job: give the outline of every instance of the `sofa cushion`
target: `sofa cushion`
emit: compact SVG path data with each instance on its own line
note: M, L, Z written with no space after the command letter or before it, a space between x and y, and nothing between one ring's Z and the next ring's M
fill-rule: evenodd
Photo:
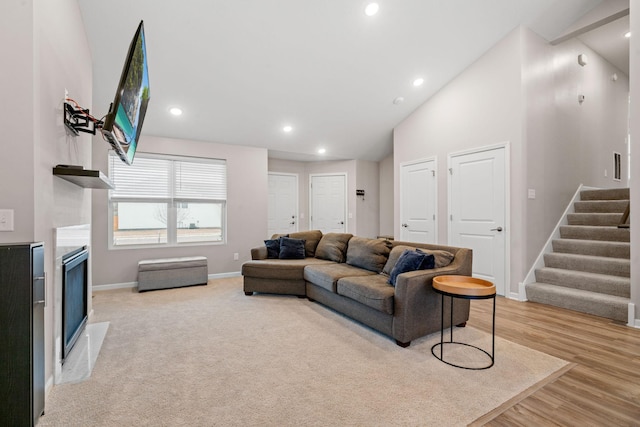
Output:
M269 239L264 241L267 251L267 258L270 259L277 259L279 258L280 248L280 240L278 239Z
M450 264L454 257L453 253L443 250L437 250L418 248L406 245L397 245L392 248L387 261L382 271L383 274L390 275L391 272L401 254L407 249L412 250L418 249L422 252L429 254L434 255L435 264L435 268L441 268Z
M423 253L417 250L406 249L400 256L391 273L388 279L388 283L395 287L397 276L405 272L426 269L434 269L434 255Z
M375 273L370 271L351 266L345 263L329 263L331 264L311 265L304 268L304 278L306 281L332 292L336 293L336 284L338 280L345 277L362 276L368 276L375 275Z
M346 256L346 263L356 267L359 267L373 272L380 273L385 265L392 247L392 243L386 240L365 238L354 236L349 241Z
M387 283L387 277L380 274L370 276L364 276L348 277L338 280L337 285L337 293L351 299L382 312L392 315L394 311L394 287Z
M346 256L347 245L353 234L345 233L328 233L323 235L316 249L315 256L318 258L329 260L340 263L345 262Z
M279 259L305 259L305 241L300 239L296 239L288 237L280 237L280 246Z
M289 234L288 237L305 240L305 257L314 257L316 249L323 235L320 230L307 230L309 231L304 231L292 233Z
M294 259L290 260L272 259L274 260L265 259L245 262L242 266L242 275L245 276L263 279L294 280L304 280L304 268L308 265L313 265L328 264L332 262L315 258L306 258L304 259Z

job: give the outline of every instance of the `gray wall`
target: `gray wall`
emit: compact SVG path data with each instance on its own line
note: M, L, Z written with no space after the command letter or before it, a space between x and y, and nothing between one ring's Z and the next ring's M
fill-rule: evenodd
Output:
M632 320L636 327L640 327L640 226L640 171L640 125L640 81L636 78L631 80L630 87L631 97L630 114L630 132L632 144L631 156L633 165L630 190L631 194L631 209L630 217L631 223L636 225L630 228L631 236L631 300L635 307L635 314ZM640 76L640 41L637 36L640 32L640 5L636 2L630 2L631 14L631 32L636 35L630 39L630 76Z
M522 139L522 117L521 110L523 103L520 75L520 35L518 29L506 37L395 128L394 133L394 234L400 236L400 214L399 210L400 194L399 182L400 164L419 158L437 157L438 202L438 240L442 245L448 242L447 155L454 152L506 142L510 143L512 162L520 163L523 156ZM524 186L524 170L520 167L511 167L511 253L522 253L523 231L519 222L523 216L521 203L517 202ZM514 273L523 271L522 260L512 255L511 262L512 277L518 276Z
M626 74L609 63L578 40L573 39L556 46L551 46L531 31L522 30L523 59L523 82L526 100L524 113L525 121L526 156L524 162L527 169L527 189L536 189L536 199L525 200L527 249L525 261L527 265L533 264L548 236L580 184L593 187L610 188L628 186L627 131L629 80ZM623 180L613 181L613 151L621 153ZM578 54L586 54L590 60L584 68L577 63ZM578 94L584 94L585 100L581 105L578 101ZM617 82L610 79L614 72L618 77Z
M298 231L304 231L309 229L309 209L308 192L309 188L308 175L306 171L307 162L303 162L268 158L268 171L271 172L294 174L298 176L298 216Z
M393 154L388 156L379 162L379 214L380 218L379 225L379 235L394 236L394 163Z
M361 237L376 238L379 234L380 213L379 206L379 163L370 161L356 160L356 189L360 189L365 190L365 197L356 197L356 205L355 209L356 221L356 235Z
M268 181L267 174L267 149L150 136L144 135L138 144L141 152L223 159L227 160L227 240L225 244L214 244L180 247L133 249L108 249L108 196L106 191L93 195L93 210L92 235L94 258L101 260L93 265L93 285L103 285L135 282L137 278L137 262L143 259L203 255L208 257L209 274L217 274L241 271L241 263L250 259L250 248L261 245L267 230ZM106 144L104 148L93 150L93 167L107 171L108 152ZM233 260L233 253L239 253L239 260Z
M299 230L308 230L310 226L309 176L316 174L347 174L347 211L351 218L347 218L347 232L364 237L376 237L379 233L379 162L355 160L310 162L303 162L269 158L268 166L269 172L289 173L298 175L299 193ZM355 193L356 189L366 189L366 195L365 200L356 197Z
M447 241L447 180L446 173L447 155L453 152L505 142L509 143L511 153L510 164L510 290L512 296L518 296L518 283L522 281L579 184L608 187L623 186L627 183L611 181L612 151L626 152L624 141L628 81L624 73L618 69L619 80L614 84L609 77L616 69L576 40L553 47L549 46L528 29L517 28L398 126L394 132L395 206L394 218L399 219L399 165L414 158L436 156L438 160L438 234L441 244ZM583 69L577 64L577 54L587 52L591 62ZM527 199L527 189L536 189L536 200ZM578 92L584 92L586 100L581 106L577 101ZM609 178L604 178L604 168L608 168ZM399 235L397 220L393 230ZM627 170L626 160L622 170Z
M15 209L15 232L0 232L0 242L41 241L45 242L45 266L48 301L45 310L45 374L49 387L52 383L54 355L53 337L55 333L54 296L54 253L53 228L91 222L91 190L86 190L52 175L52 168L57 164L75 164L90 168L92 144L89 136L68 137L62 122L63 102L66 88L71 96L87 108L92 108L92 84L91 57L78 6L76 0L61 0L54 2L35 2L31 0L6 0L0 3L0 56L4 58L0 88L6 101L0 117L0 127L3 131L0 141L4 161L0 173L0 208Z

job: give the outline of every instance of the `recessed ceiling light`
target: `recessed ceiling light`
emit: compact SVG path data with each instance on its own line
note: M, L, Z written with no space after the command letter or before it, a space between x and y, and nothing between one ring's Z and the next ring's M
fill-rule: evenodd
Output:
M288 133L292 131L293 130L292 126L288 125L287 125L283 127L283 131L286 133Z
M624 36L624 37L629 38L631 37L631 31L629 31L625 33Z
M365 8L365 14L368 16L374 16L379 10L379 5L376 3L369 3Z
M326 153L326 149L325 148L321 148L317 150L318 154L324 154Z
M422 85L424 83L424 79L422 78L416 78L413 82L413 86L417 87Z
M169 110L170 113L175 116L179 116L183 114L183 110L181 108L177 107L171 107Z

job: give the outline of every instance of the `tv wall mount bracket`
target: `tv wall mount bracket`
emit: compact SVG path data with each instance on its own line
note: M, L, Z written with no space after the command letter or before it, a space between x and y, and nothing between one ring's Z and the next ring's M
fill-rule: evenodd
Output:
M68 130L77 136L80 132L89 133L95 136L96 132L96 129L101 129L104 123L102 120L96 120L90 115L89 110L74 106L71 102L65 101L64 104L64 123Z

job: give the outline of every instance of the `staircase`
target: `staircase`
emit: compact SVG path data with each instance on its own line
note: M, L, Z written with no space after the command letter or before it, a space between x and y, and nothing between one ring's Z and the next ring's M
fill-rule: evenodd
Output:
M566 218L568 225L561 225L559 230L560 238L552 241L553 252L544 254L544 266L535 270L535 282L527 284L525 288L528 300L604 317L626 323L628 319L628 304L630 300L630 237L629 228L619 228L620 221L629 204L629 189L613 189L609 190L585 190L580 192L580 200L574 203L574 213L568 213Z

